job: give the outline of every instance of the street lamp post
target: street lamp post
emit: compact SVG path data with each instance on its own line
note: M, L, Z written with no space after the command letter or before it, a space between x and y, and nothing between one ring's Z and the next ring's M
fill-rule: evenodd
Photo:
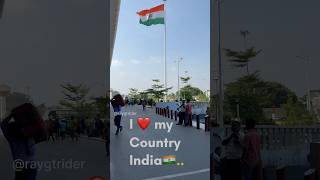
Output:
M177 71L177 79L178 77L177 81L178 79L177 90L178 100L180 100L180 62L184 59L182 58L181 58L175 62L177 62L177 69L178 73Z
M310 90L309 75L309 66L310 60L309 56L295 56L298 58L306 62L306 70L305 74L306 72L305 76L306 80L307 96L307 109L310 113L311 111L311 99Z
M224 121L223 119L224 115L223 103L224 99L223 79L222 68L222 63L221 46L221 0L217 0L216 3L217 1L218 19L218 56L219 78L219 86L218 105L219 112L218 115L218 120L221 127L223 127Z

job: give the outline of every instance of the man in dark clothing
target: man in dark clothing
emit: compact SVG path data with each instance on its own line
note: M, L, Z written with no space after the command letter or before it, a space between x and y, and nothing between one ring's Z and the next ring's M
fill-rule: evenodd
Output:
M28 167L27 165L31 162L35 160L35 140L31 138L26 138L23 134L20 126L16 121L10 122L12 119L14 115L12 112L9 116L4 119L1 123L1 127L2 131L10 146L14 162L18 162L19 160L19 165L21 168L16 168L15 171L15 180L36 180L37 171L38 170L33 167ZM22 168L21 166L20 162L22 163Z
M175 125L182 125L185 121L186 110L185 106L185 102L184 99L178 109L179 113L178 112L179 119L178 123Z
M242 143L243 136L240 132L240 127L241 129L240 122L236 120L234 122L233 120L231 127L232 133L228 136L222 141L223 148L222 157L222 161L221 161L223 169L222 170L221 178L227 180L234 180L238 179L241 180L242 175L241 172L242 168L241 166L242 146L241 141Z
M122 118L121 111L121 106L124 106L124 102L122 96L119 94L118 94L114 96L111 101L111 104L113 108L115 116L114 119L114 123L117 128L116 133L117 136L119 132L122 131L123 127L121 125L121 116Z

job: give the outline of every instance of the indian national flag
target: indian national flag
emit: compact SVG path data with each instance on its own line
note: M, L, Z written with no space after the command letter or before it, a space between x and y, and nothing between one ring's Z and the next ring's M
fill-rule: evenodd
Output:
M162 164L166 165L171 164L176 164L176 156L171 155L169 156L162 156Z
M165 22L164 14L165 8L164 4L157 6L150 9L140 11L136 13L140 16L140 24L145 24L143 25L149 26L159 24L164 24Z

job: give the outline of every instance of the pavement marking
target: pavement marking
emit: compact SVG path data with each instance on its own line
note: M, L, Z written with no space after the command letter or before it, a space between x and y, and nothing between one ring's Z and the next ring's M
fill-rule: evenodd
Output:
M191 175L198 174L206 172L209 172L210 171L209 167L208 169L204 169L195 171L188 172L175 174L163 176L150 178L142 179L143 180L159 180L170 179L178 177L187 176Z

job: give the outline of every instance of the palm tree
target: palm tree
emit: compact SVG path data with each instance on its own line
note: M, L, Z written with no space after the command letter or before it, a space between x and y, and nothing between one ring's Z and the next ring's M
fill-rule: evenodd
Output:
M249 62L251 62L253 58L254 58L263 50L256 50L255 47L252 47L243 51L236 51L229 49L224 49L226 53L226 56L230 59L228 59L235 67L239 68L246 67L247 75L250 75L249 68Z

